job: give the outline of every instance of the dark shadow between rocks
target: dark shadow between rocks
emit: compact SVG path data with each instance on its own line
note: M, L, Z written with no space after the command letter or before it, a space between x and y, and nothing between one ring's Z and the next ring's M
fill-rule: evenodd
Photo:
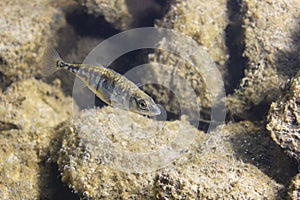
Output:
M44 174L41 177L40 181L43 181L43 183L38 185L46 185L46 188L40 188L41 193L40 196L40 200L79 200L79 198L77 194L76 194L69 188L61 182L60 177L60 172L58 171L58 167L56 164L44 162L40 163L40 167L44 169L39 172ZM45 177L45 173L49 173L46 175Z
M267 130L260 124L256 126L263 127L258 130L253 131L239 134L230 137L230 141L234 151L236 157L246 163L250 163L258 168L267 175L283 185L287 185L293 176L294 177L298 172L297 161L287 156L279 146L271 139L269 134Z
M153 84L147 84L143 86L143 90L145 90L149 95L153 97L154 101L161 106L164 110L166 115L165 120L169 121L180 120L182 116L181 109L180 101L179 100L175 93L173 92L168 88L163 86L164 85L157 84L151 83ZM200 113L196 114L192 107L191 106L190 110L186 110L186 112L191 114L187 117L189 118L189 122L193 125L198 125L196 128L205 132L209 129L211 121L210 120L210 114L211 108L209 108L201 107ZM161 120L159 115L157 120Z
M142 0L144 1L138 0L125 0L128 10L134 20L131 25L133 28L136 27L145 27L154 26L154 24L155 20L162 17L164 12L163 11L164 5L165 7L165 2L158 2L154 0Z
M293 33L291 37L290 48L290 50L286 51L279 51L278 55L274 57L276 57L277 58L275 64L276 62L276 68L280 76L281 75L290 78L294 76L300 69L300 15L299 13L298 20L298 24L294 29Z
M227 10L230 22L225 31L226 33L226 45L228 49L229 57L225 65L227 69L227 72L225 84L225 89L227 94L232 94L239 86L240 81L244 75L244 71L247 63L247 59L242 55L245 47L244 40L244 29L242 26L242 17L246 11L242 9L239 4L238 0L229 0L227 3Z
M63 122L56 127L54 131L57 132L57 136L52 138L47 151L42 153L38 151L39 156L41 160L39 164L40 173L39 180L40 200L79 200L78 194L75 194L73 190L66 185L61 181L61 174L56 163L57 157L62 146L62 140L64 135L65 129L65 125L68 123Z
M0 87L3 93L13 82L13 81L9 79L4 75L6 74L3 74L0 70ZM1 64L0 62L0 66L1 68Z
M1 70L2 67L6 67L8 64L1 56L0 58L0 87L2 91L2 92L6 90L15 80L14 79L16 78L11 79L13 78L8 78Z
M115 29L110 23L106 22L103 16L96 17L93 15L87 14L82 7L78 7L78 9L76 9L71 13L66 16L67 23L71 25L75 30L76 34L83 37L96 37L107 38L119 32L119 30Z

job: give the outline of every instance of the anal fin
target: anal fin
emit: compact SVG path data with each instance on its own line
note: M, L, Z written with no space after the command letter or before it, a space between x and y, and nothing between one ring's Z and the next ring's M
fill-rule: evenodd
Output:
M86 86L87 88L87 84L79 78L77 76L74 82L74 88L81 90L85 88Z

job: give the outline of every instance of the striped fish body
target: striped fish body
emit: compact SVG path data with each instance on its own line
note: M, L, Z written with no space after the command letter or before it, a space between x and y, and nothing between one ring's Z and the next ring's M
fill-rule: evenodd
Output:
M84 85L85 85L97 96L106 103L110 105L118 106L123 105L127 103L128 104L130 96L136 91L140 89L137 86L127 79L120 74L111 69L100 66L89 65L85 64L75 64L67 63L61 60L57 61L57 67L62 68L72 73L82 81Z
M152 98L143 91L139 89L136 85L125 77L118 73L108 68L101 66L90 65L84 64L74 64L63 61L55 49L51 48L47 48L44 54L42 66L42 73L45 77L49 75L60 69L64 69L72 73L80 79L82 83L86 86L97 96L103 101L109 105L144 115L151 116L159 115L161 113L160 109L156 104Z

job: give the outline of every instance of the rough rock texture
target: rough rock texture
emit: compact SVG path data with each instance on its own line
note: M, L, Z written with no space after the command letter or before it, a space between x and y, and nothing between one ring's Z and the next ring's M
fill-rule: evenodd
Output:
M131 1L125 0L75 0L81 5L86 8L88 13L97 16L103 15L106 21L113 25L116 28L120 30L126 30L132 28L142 22L143 19L154 12L158 12L160 6L152 0L146 0L142 1L136 0L129 0Z
M60 84L71 92L73 83L62 72L60 76L65 82L47 80L51 85L33 78L40 74L42 52L50 39L54 46L60 46L67 49L65 60L80 62L89 51L104 38L123 30L142 25L144 18L160 9L157 2L163 5L163 1L149 0L97 0L49 1L1 0L0 5L0 193L0 199L66 199L63 195L63 182L81 197L91 197L96 199L282 199L288 196L293 199L299 199L299 178L296 161L283 153L279 145L299 160L298 137L299 74L287 84L285 94L271 106L268 127L275 142L271 138L261 123L254 124L248 121L223 125L207 134L197 130L186 122L187 118L183 117L181 121L159 121L107 107L101 109L81 111L79 117L72 121L74 107L70 98L62 94ZM202 46L207 54L199 54L183 59L158 50L151 56L151 61L167 64L169 68L156 68L152 77L161 83L174 74L178 75L194 89L197 96L196 100L190 98L182 87L179 91L182 102L162 88L149 86L148 91L156 97L158 102L166 105L167 110L179 115L178 109L194 109L195 105L201 108L202 114L210 115L210 107L214 105L213 98L219 95L219 88L211 88L207 85L220 85L213 79L206 80L207 76L217 77L210 71L201 71L203 66L218 68L227 85L227 68L228 54L235 46L244 47L243 56L247 65L237 67L246 69L239 88L228 100L230 114L240 119L264 119L264 111L279 94L279 85L292 76L298 71L300 46L299 25L299 0L242 0L236 1L172 0L168 11L163 19L156 23L157 27L170 28L190 36ZM195 49L186 47L186 40L176 38L175 42L168 40L161 41L160 47L170 46L174 51L178 48L180 54L189 55ZM235 15L237 10L237 37L233 37L233 45L228 45L227 34L230 15ZM171 82L180 87L184 84L176 79ZM229 5L234 2L240 7L236 10ZM106 22L96 27L98 20L103 21L102 15ZM68 17L65 25L63 12ZM55 32L59 27L64 27L61 32ZM59 171L55 168L58 163Z
M34 145L30 142L32 138L28 137L21 131L14 130L6 134L1 131L0 138L0 171L1 175L0 186L0 194L2 199L38 199L39 195L39 172L38 157L36 152L34 149Z
M156 27L163 28L167 28L186 35L196 41L197 46L193 47L189 44L187 46L187 40L183 37L174 38L170 37L166 37L157 48L168 47L171 52L156 50L154 54L150 55L150 59L153 63L153 76L156 83L161 84L176 76L180 77L183 81L175 80L173 83L179 92L175 95L181 95L187 98L182 102L188 102L188 106L181 103L180 108L190 107L191 103L196 105L193 107L205 108L210 108L214 103L214 95L219 95L219 89L208 87L208 82L215 82L211 85L219 85L218 81L224 82L221 75L225 76L225 72L224 65L227 59L227 49L225 43L225 29L228 24L226 9L227 1L223 0L219 1L213 1L208 4L207 1L199 0L186 1L180 0L176 0L171 2L169 10L161 21L157 22ZM145 89L155 96L157 101L166 106L167 111L177 114L179 109L176 100L170 98L170 93L166 93L165 88L149 87ZM184 80L195 92L198 97L195 99L189 99L190 95L188 94L187 90L182 87ZM204 47L201 49L208 52L204 55L193 50L200 46ZM222 73L219 77L215 75L211 68L215 68ZM196 54L191 58L187 58L183 56L187 54ZM154 67L156 62L167 66ZM218 78L221 80L215 80L209 77L210 73L214 78ZM204 69L207 69L206 73ZM173 89L169 87L168 89Z
M1 15L0 20L0 73L5 76L7 83L10 78L18 78L31 77L39 73L41 59L42 53L47 44L48 39L53 35L54 31L63 24L64 20L61 12L51 7L49 1L40 1L36 0L32 1L18 0L5 0L0 2Z
M156 25L157 27L168 28L178 31L187 35L191 37L195 40L201 45L205 47L213 60L221 66L223 66L227 60L227 48L225 44L225 29L228 24L227 14L226 11L227 1L223 0L216 1L208 3L202 0L193 0L189 1L179 0L172 0L169 10L163 18L162 20L158 21Z
M277 146L272 143L265 131L261 130L249 122L244 122L220 127L208 135L198 131L183 121L164 122L154 121L132 113L125 114L124 111L114 110L110 107L94 110L88 110L81 112L77 119L63 133L62 145L59 155L55 154L62 176L62 181L71 187L82 196L98 199L151 199L155 198L162 199L233 199L273 199L277 198L283 186L275 182L271 177L287 179L294 175L280 174L289 172L278 171L281 155ZM133 173L118 170L127 167L137 169L139 156L129 157L133 152L146 154L172 141L173 134L182 134L180 127L184 127L185 131L195 134L194 142L187 152L182 152L181 157L158 170L154 171ZM108 145L99 146L104 137L111 141L120 152L114 155L112 146ZM157 160L148 158L144 166L146 168ZM291 162L283 159L281 165L288 167ZM183 136L181 142L187 142ZM149 125L152 129L146 129Z
M300 5L298 0L284 0L280 1L264 0L266 1L256 0L252 1L245 0L240 1L242 26L244 30L244 34L240 42L244 42L244 50L243 55L247 61L246 68L244 72L245 77L240 81L240 88L236 90L232 96L228 98L228 109L231 115L246 119L253 118L262 118L266 112L269 104L279 96L280 92L280 84L284 83L287 79L296 73L299 65L299 56L300 44L299 30L300 32L299 21Z
M112 0L114 1L108 0L78 0L79 3L87 8L88 13L93 14L97 15L95 16L103 15L108 22L112 24L115 24L115 26L121 29L125 29L130 24L132 16L130 14L126 5L125 0Z
M0 185L0 193L2 199L38 199L44 195L51 195L47 193L55 188L49 188L50 172L49 166L43 165L42 162L46 157L48 153L51 140L56 137L58 132L53 128L69 118L72 112L72 102L71 98L66 98L59 89L59 83L55 87L34 79L29 79L13 83L6 91L1 94L0 101L0 120L1 124L0 129L0 172L1 176Z
M272 103L269 111L267 129L269 130L274 141L282 147L290 156L295 157L298 161L300 158L300 137L299 139L300 123L300 72L298 72L296 76L290 80L287 84L284 92L282 95L276 102Z
M34 134L36 138L32 141L36 144L36 147L40 156L46 155L51 140L56 136L56 132L53 128L57 127L61 123L69 119L73 116L73 113L77 112L77 107L74 105L71 97L65 97L60 89L60 81L58 80L53 81L53 87L41 81L33 79L26 79L28 80L19 81L14 83L1 94L0 101L0 118L2 123L13 125L14 129L19 129L25 134ZM8 128L5 130L9 130L13 128Z
M59 89L60 85L60 80L53 82L54 86L51 86L41 81L33 79L27 79L27 80L15 82L9 88L5 90L1 96L0 112L1 120L5 122L11 122L17 125L21 129L26 132L31 131L41 131L45 128L51 128L55 127L62 122L68 119L72 116L73 106L73 102L71 97L65 97Z
M298 200L300 197L300 174L297 174L291 181L291 182L288 188L288 194L289 199L294 200Z
M77 199L76 196L66 192L61 182L57 178L58 175L57 170L51 163L47 162L45 155L46 151L49 147L50 139L57 137L56 131L44 130L42 135L32 132L25 132L22 130L9 130L5 131L0 131L0 171L1 175L0 184L0 191L1 199L6 200L17 200L22 199L26 200L39 199Z

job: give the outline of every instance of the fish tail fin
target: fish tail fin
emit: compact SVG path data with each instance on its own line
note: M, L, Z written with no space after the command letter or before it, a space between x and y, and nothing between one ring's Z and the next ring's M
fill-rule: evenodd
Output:
M47 47L44 52L44 54L42 60L42 76L48 76L52 74L59 69L58 64L57 66L58 61L62 61L62 60L58 53L55 49L51 47Z

